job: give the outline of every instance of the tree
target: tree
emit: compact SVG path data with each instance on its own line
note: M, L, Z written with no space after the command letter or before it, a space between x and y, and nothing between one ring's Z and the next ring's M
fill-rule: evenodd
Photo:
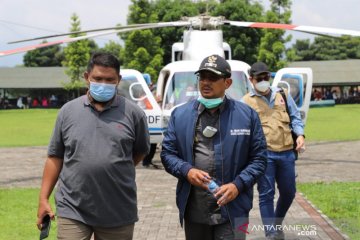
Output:
M343 36L339 38L325 37L321 36L315 38L312 44L309 39L305 40L297 40L293 47L296 54L296 59L294 60L300 61L323 60L330 60L353 59L360 59L360 38L351 37L347 36Z
M43 67L58 66L62 66L61 63L64 59L64 55L60 46L58 45L54 45L56 46L51 46L43 48L33 50L26 53L23 58L24 66L27 67ZM43 41L44 44L47 41Z
M69 67L64 71L70 78L72 82L64 84L64 88L67 90L77 90L77 96L79 96L79 89L85 86L83 81L80 80L81 76L84 71L87 64L90 58L90 52L91 50L89 44L89 40L79 40L81 41L76 41L68 44L68 46L64 48L65 58L63 62L64 66ZM70 31L73 32L77 31L81 31L80 22L78 17L75 13L71 16L71 26ZM70 37L77 37L85 34L71 34Z
M263 32L265 33L261 40L260 48L259 51L258 60L264 62L268 65L271 70L275 71L287 65L286 57L291 57L295 55L292 52L286 53L285 43L291 41L291 34L286 38L284 38L285 31L283 30L264 29ZM291 20L291 0L271 0L271 5L270 10L266 12L265 19L266 22L279 23L289 24Z
M153 2L153 8L157 15L157 20L160 22L166 22L177 21L181 19L181 17L191 16L195 16L200 14L200 9L199 4L195 3L190 0L171 0L173 1L165 0L159 0ZM171 57L172 51L171 46L176 42L180 42L183 36L184 28L178 27L167 27L153 30L154 35L161 37L161 47L164 52L163 59L163 63L167 64L171 62Z
M119 44L114 41L110 40L109 42L105 44L105 46L101 49L100 50L104 52L106 52L112 54L117 57L120 61L121 65L123 64L121 57L121 55L123 51L123 47Z
M161 69L162 65L162 60L163 52L160 46L161 37L155 37L150 30L144 30L142 31L134 31L130 33L125 43L125 67L129 68L133 68L145 73L149 73L152 80L156 79Z
M161 47L161 38L153 34L151 30L140 30L131 32L125 35L126 39L125 44L124 59L124 63L125 67L130 68L134 68L142 72L149 73L153 80L157 78L158 72L161 70L162 64L163 51ZM153 10L153 5L146 0L132 0L133 4L130 6L130 10L128 18L128 24L143 23L156 22L157 18Z
M235 59L251 63L255 62L257 59L258 52L261 38L263 34L260 29L244 28L239 28L232 26L223 26L222 28L224 37L224 41L228 42L231 46L233 59ZM256 2L252 4L247 0L223 0L221 4L216 5L215 9L211 11L211 15L222 16L229 20L238 21L260 21L263 12L263 8L260 4Z

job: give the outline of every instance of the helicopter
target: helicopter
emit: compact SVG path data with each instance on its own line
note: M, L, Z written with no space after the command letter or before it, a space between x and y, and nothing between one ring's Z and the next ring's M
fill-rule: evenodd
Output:
M138 30L171 27L186 27L183 36L183 42L174 43L172 47L172 62L163 67L158 76L156 92L152 93L143 75L139 71L128 69L121 69L122 79L118 88L119 93L137 103L146 113L149 129L151 143L156 144L162 142L162 135L166 128L172 111L177 107L199 96L196 73L203 58L213 54L219 55L225 58L231 65L233 84L226 92L227 96L240 101L243 96L252 88L248 72L250 65L242 61L232 59L230 46L223 39L223 35L220 26L225 25L237 27L279 29L296 31L321 35L333 34L340 35L360 36L360 31L308 26L300 26L289 24L266 23L256 22L229 21L220 16L216 17L205 15L191 17L185 17L178 21L140 24L67 33L22 40L13 42L14 43L58 37L74 34L87 33L92 34L76 37L70 37L63 39L0 52L0 57L54 45L73 42L79 40L112 34ZM272 86L279 86L287 89L294 99L301 114L304 124L306 122L310 101L313 79L311 68L284 68L277 71L272 82Z

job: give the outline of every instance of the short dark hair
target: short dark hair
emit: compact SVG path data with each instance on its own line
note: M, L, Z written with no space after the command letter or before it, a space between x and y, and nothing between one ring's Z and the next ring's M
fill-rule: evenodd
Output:
M87 66L87 72L91 72L95 65L112 68L116 70L117 74L120 74L120 63L118 59L113 55L109 53L103 52L95 52L91 57Z

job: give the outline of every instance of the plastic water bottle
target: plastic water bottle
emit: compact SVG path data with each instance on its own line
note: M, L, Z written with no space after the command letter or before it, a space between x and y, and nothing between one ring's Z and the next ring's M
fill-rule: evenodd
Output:
M214 195L216 191L219 187L217 183L213 180L210 180L210 181L207 185L209 189L209 191L213 193Z
M301 153L305 152L305 147L301 147L299 150L299 153Z

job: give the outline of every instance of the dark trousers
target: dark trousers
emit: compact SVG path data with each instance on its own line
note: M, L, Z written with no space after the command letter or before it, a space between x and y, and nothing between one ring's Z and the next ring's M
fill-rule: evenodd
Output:
M186 240L228 240L241 239L245 239L246 236L245 236L238 238L240 236L237 236L235 239L235 235L232 229L230 222L229 222L222 224L216 225L212 225L196 223L189 221L185 220L185 232Z
M144 158L143 163L142 161L143 166L147 166L151 164L152 164L152 160L155 154L157 146L157 144L151 144L150 151L148 155Z
M268 151L268 161L265 175L258 180L259 202L260 211L263 223L265 226L265 232L267 236L274 232L271 226L276 225L281 225L286 214L291 205L296 193L295 174L295 156L292 150L277 153L276 152ZM276 181L279 192L279 197L277 201L276 209L274 209L275 183Z

